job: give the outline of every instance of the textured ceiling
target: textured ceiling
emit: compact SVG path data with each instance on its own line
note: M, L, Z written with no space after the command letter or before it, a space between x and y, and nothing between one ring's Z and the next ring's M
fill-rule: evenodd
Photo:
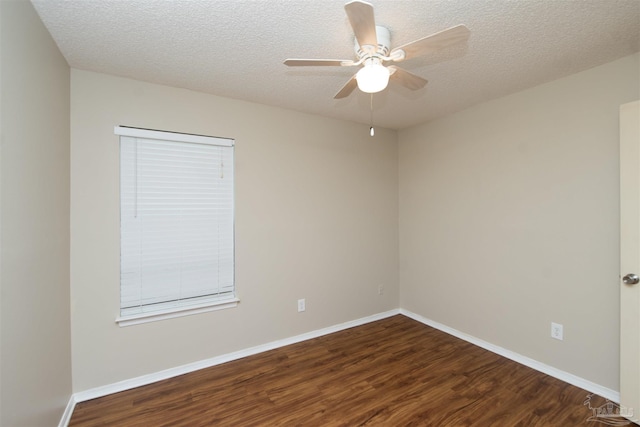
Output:
M320 58L353 59L353 35L343 8L344 0L31 0L71 67L110 74L363 123L369 123L370 96L357 90L346 99L334 101L333 96L357 69L349 67L320 67L288 68L281 63L287 58ZM393 85L374 97L374 121L378 126L399 129L427 121L464 108L608 62L640 50L640 0L372 0L377 24L390 28L394 47L458 24L464 24L472 31L469 41L428 56L405 61L400 66L430 81L426 87L415 92Z

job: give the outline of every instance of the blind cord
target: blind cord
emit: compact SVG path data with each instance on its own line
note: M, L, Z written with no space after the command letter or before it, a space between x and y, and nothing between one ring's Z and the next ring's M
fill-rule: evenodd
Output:
M135 139L134 168L134 218L138 218L138 138Z
M223 179L224 179L224 159L223 152L222 148L219 149L221 162L220 165L220 169L221 173L220 178Z

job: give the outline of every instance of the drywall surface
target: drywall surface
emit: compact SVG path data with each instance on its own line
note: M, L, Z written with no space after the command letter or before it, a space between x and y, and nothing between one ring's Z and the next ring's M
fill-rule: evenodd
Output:
M69 107L70 73L69 67L28 1L2 0L0 4L0 65L0 112L1 154L0 178L1 220L0 290L2 295L0 311L1 339L1 405L0 426L50 426L58 424L71 395L71 360L69 282L69 209L70 197L69 168Z
M436 121L399 132L400 285L401 307L476 337L612 389L618 390L619 318L619 212L618 113L619 105L639 98L639 56L633 55L583 72L471 108ZM550 338L551 321L564 325L564 342Z
M174 88L72 69L71 74L71 266L73 389L78 392L243 349L393 309L399 306L398 283L397 132L379 129L371 139L366 126ZM240 304L235 308L122 328L114 322L119 313L119 158L118 137L112 132L115 125L121 125L223 137L235 138L236 283ZM297 313L297 299L306 298L306 312ZM384 285L384 295L378 295L378 285Z

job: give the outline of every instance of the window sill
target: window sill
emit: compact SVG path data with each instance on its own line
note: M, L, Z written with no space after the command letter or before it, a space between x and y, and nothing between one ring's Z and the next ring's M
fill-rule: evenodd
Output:
M213 311L236 307L239 302L239 298L234 298L221 301L215 301L187 307L180 307L151 312L125 316L117 317L115 321L121 327L129 326L163 320L197 314Z

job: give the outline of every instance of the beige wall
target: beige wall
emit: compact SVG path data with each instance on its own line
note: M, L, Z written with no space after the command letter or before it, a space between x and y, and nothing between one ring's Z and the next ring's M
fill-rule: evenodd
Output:
M379 129L375 138L368 137L368 127L210 95L77 70L71 70L71 266L73 385L77 392L330 326L398 307L398 252L397 157L396 132ZM237 308L122 328L113 322L119 312L119 247L118 138L112 133L115 124L236 138L236 279L241 302ZM296 300L306 297L307 311L298 314ZM383 296L378 295L378 284L386 286Z
M639 59L636 55L471 108L439 120L399 132L400 261L401 307L474 336L618 391L619 303L619 222L618 105L639 98ZM551 321L563 324L565 338L562 342L549 338Z
M2 296L0 308L1 342L0 368L2 372L0 426L57 426L71 394L71 379L69 277L69 68L28 1L1 0L0 5L0 130L2 137L0 172L0 209L1 255L0 288Z

